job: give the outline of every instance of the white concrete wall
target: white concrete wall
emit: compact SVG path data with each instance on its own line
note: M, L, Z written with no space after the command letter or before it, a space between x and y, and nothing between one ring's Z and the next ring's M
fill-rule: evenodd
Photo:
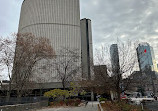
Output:
M58 51L59 47L63 46L64 47L69 47L76 48L80 49L81 45L80 28L80 15L79 0L25 0L23 3L22 7L21 12L19 27L19 33L31 32L32 33L36 36L39 37L45 37L49 38L52 44L53 48L57 51Z
M37 37L45 37L49 39L53 48L55 51L56 55L59 55L59 50L63 47L69 48L72 49L78 49L81 53L81 44L80 25L80 13L79 0L25 0L22 5L18 32L21 33L31 33L35 35ZM53 73L51 70L50 74L55 78L56 74L52 67ZM51 82L54 81L58 81L52 79ZM50 75L47 77L51 78ZM77 63L80 64L81 62ZM45 76L45 74L42 75Z

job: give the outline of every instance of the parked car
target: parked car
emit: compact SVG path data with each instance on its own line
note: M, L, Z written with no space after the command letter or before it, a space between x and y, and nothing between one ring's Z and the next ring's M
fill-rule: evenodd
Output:
M130 98L130 101L135 104L137 105L141 104L142 101L155 101L155 99L153 98L136 98L132 97L134 98Z

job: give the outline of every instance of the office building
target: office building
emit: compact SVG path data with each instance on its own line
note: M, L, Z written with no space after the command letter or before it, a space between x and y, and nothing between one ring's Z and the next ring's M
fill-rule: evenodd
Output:
M112 75L118 74L120 70L119 59L118 45L116 44L112 44L110 47L110 54L111 62L112 70L113 74Z
M149 72L149 70L152 71L157 71L157 66L154 53L153 47L152 47L147 43L140 43L137 48L136 51L137 49L137 54L138 60L140 71L142 71L143 72L148 70Z
M76 63L79 65L81 64L81 40L80 21L80 13L79 0L24 0L22 5L20 19L18 33L31 33L37 37L45 37L49 39L54 50L56 55L56 60L60 62L60 56L59 52L64 46L64 48L73 49L78 49L80 52L78 56L80 56L80 62ZM56 81L57 83L56 76L56 71L53 70L53 67L50 72L51 76L48 77L51 78L51 81L46 81L49 82ZM42 61L40 64L44 64ZM45 74L43 74L43 77L45 77ZM37 75L38 77L38 72Z
M92 33L91 24L91 20L89 19L84 18L84 20L83 18L80 22L81 32L81 49L82 61L81 59L82 63L82 73L83 79L91 79L94 74L93 67L93 54L92 39Z

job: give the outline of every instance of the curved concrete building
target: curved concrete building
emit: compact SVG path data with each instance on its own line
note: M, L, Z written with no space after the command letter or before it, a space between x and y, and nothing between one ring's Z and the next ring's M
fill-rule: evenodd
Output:
M81 55L81 44L80 19L80 15L79 0L24 0L22 5L20 19L19 27L18 32L21 33L31 33L35 35L37 37L45 37L49 39L53 48L55 51L56 55L59 55L59 50L63 47L69 48L72 49L79 49ZM51 75L55 77L55 72L54 75Z
M22 5L20 20L19 27L19 33L25 33L27 32L32 33L36 36L38 37L40 36L49 38L55 51L57 52L61 47L67 47L80 49L81 45L80 26L80 15L79 0L24 0L23 4Z

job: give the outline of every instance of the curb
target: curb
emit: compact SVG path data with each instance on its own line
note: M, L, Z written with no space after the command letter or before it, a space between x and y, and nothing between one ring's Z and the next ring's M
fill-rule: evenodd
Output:
M104 111L100 103L99 101L99 107L101 111Z

